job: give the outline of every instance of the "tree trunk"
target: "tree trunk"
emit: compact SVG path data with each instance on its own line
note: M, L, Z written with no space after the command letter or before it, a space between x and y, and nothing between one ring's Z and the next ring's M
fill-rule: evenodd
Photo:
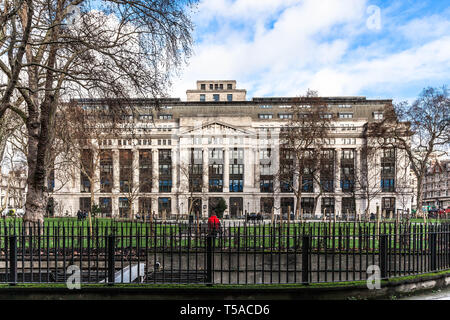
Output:
M38 157L39 131L39 124L37 120L38 116L33 107L28 110L30 114L27 122L28 138L28 142L27 149L28 147L27 162L28 166L27 189L25 208L25 212L23 220L25 226L32 226L36 224L43 223L48 194L45 192L44 183L45 179L41 179L42 171L45 170L44 159ZM40 168L41 174L36 175L37 168Z
M32 227L37 224L43 224L44 220L44 216L45 208L47 204L47 193L43 191L41 187L36 187L35 185L29 184L28 186L25 207L25 214L23 220L25 227Z

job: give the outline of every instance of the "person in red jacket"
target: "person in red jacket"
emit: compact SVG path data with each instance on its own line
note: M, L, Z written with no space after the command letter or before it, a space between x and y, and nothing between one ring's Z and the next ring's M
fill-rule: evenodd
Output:
M209 233L215 236L219 230L220 226L220 221L217 217L214 211L213 211L211 216L209 217L208 221Z

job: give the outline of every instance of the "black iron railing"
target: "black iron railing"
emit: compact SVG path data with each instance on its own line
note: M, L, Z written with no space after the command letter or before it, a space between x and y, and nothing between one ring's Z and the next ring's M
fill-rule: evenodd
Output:
M217 230L208 230L207 224L162 222L142 223L95 223L91 226L86 223L49 223L27 227L20 223L3 223L0 227L0 283L68 283L76 277L80 283L144 283L257 284L306 283L366 280L371 275L366 272L371 265L380 270L381 279L419 274L450 269L450 224L413 224L340 222L336 223L326 222L302 223L296 222L262 223L230 223L223 225Z

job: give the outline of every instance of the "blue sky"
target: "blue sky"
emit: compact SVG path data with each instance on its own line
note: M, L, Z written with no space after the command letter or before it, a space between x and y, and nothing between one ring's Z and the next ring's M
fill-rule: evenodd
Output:
M305 93L308 88L318 90L320 95L327 96L356 95L371 98L392 98L396 101L414 99L424 87L450 85L450 4L449 0L427 1L305 0L202 0L192 15L196 27L194 35L194 54L174 82L171 95L185 100L185 89L194 88L196 79L236 79L239 87L247 89L247 98L266 96L297 96Z

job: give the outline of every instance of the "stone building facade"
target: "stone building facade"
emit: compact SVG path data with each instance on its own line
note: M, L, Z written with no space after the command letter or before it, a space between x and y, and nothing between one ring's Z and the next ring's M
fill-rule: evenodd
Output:
M149 213L172 215L187 214L191 206L199 215L207 216L220 197L224 199L228 206L224 216L237 217L250 213L279 213L295 212L296 200L294 194L282 189L275 176L280 163L280 152L279 137L280 131L292 117L292 104L299 99L286 97L269 97L246 99L246 90L237 88L236 81L197 81L196 89L187 91L187 101L173 98L159 100L159 109L154 108L151 100L134 100L140 112L133 116L133 133L125 132L116 136L99 139L99 149L107 150L99 161L98 182L91 186L76 169L72 179L66 182L62 182L56 169L54 179L55 192L51 195L56 203L61 206L60 214L66 212L74 216L79 209L88 209L90 204L90 187L95 189L95 200L105 215L126 216L131 209L133 213ZM321 97L328 106L328 113L333 125L328 141L333 171L330 188L320 198L314 213L310 202L318 193L316 181L302 195L301 203L304 213L313 216L321 216L324 212L338 214L363 212L368 206L369 212L375 212L377 206L382 210L410 209L412 192L403 187L400 198L396 186L410 186L409 169L402 166L404 156L395 150L391 152L380 152L366 160L361 151L364 145L368 143L367 128L369 123L380 120L387 105L391 105L392 100L370 100L363 97ZM342 177L344 170L363 170L364 165L369 168L371 181L366 183L374 188L369 197L358 191L348 192ZM78 101L87 109L101 105L101 101L95 99ZM130 188L136 188L130 205ZM307 98L303 103L308 108Z
M442 161L436 159L434 163L430 166L424 179L423 186L423 205L438 208L445 209L450 207L450 160L440 160Z

